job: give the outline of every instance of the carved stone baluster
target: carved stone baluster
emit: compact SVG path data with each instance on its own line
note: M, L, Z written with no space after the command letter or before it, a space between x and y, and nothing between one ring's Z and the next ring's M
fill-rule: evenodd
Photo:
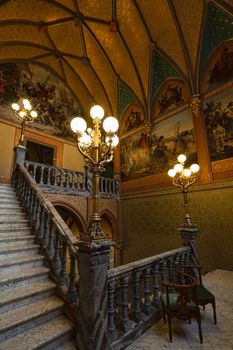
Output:
M128 315L128 290L129 280L129 276L126 276L122 278L121 283L121 316L120 318L124 329L127 329L128 324L129 320Z
M171 257L168 262L168 268L169 278L169 282L172 283L174 282L174 269L173 262L173 258Z
M179 264L179 260L180 260L179 254L178 253L175 257L174 255L173 261L174 259L174 264L175 278L174 282L179 284L180 283L179 276L177 272L177 268Z
M153 306L158 307L160 302L159 295L159 285L158 276L159 268L159 264L155 264L152 270L153 276L153 292L154 290L153 299Z
M50 217L48 212L45 212L44 215L44 226L42 238L42 245L45 250L48 246L49 239L50 223Z
M59 235L57 231L57 229L55 229L55 249L53 261L53 268L56 275L60 275L59 274L61 270L61 266L60 253L60 239Z
M36 166L34 165L32 165L32 168L31 175L35 181L36 175Z
M68 189L69 185L69 178L70 174L67 170L65 173L65 187L67 187Z
M141 305L141 298L140 283L141 271L136 271L133 276L133 317L136 322L140 322L142 320Z
M29 210L30 216L32 219L34 210L35 202L35 194L33 190L31 190L31 196L29 206Z
M68 286L69 282L69 279L67 271L67 248L66 243L64 240L62 243L62 249L61 266L61 270L59 278L59 284L62 286Z
M160 267L161 273L161 280L162 284L167 282L167 273L166 268L167 264L165 260L161 262L161 269ZM162 290L165 294L166 290L166 289L163 285L162 287Z
M61 179L60 186L63 187L64 187L65 183L65 171L61 169Z
M77 189L80 190L81 190L81 180L80 173L78 173L77 176Z
M101 175L100 180L100 184L99 182L100 188L100 192L103 193L104 191L104 180L105 180Z
M182 266L184 265L185 259L184 260L185 256L183 253L180 255L180 263L181 269L179 270L183 273L184 272L184 268ZM181 276L181 283L184 284L185 282L184 276L182 274Z
M38 235L40 239L41 240L42 240L44 232L45 218L46 213L45 212L45 208L44 210L43 206L41 206L40 216L39 227L38 231Z
M69 281L69 285L67 294L68 300L70 304L74 304L76 303L78 298L76 284L75 277L76 279L76 265L77 259L76 261L75 257L72 252L69 252L70 258L70 266Z
M41 213L42 207L39 200L36 201L38 201L37 208L35 223L35 232L37 236L39 236L40 220Z
M27 185L28 190L27 194L26 205L26 211L30 213L30 207L31 199L32 191L28 184Z
M44 182L44 166L41 166L40 169L40 173L41 171L40 176L40 182L38 182L42 185Z
M55 251L54 247L55 241L55 236L56 228L53 222L54 221L51 221L50 230L49 241L48 254L49 260L52 260L54 257Z
M48 172L47 176L48 176L47 184L50 186L51 184L51 176L52 168L49 167L47 168Z
M145 269L144 274L144 311L147 315L148 314L152 311L150 297L150 276L151 268L149 267Z
M74 188L75 188L75 173L73 172L71 173L72 179L71 187Z
M108 287L108 330L110 337L112 341L116 339L117 331L116 332L115 319L115 315L116 311L114 303L116 288L116 282L114 281L110 281Z

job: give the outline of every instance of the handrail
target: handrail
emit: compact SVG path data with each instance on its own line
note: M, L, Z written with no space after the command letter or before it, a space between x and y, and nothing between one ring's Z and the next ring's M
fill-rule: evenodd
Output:
M77 284L76 278L78 262L78 254L77 250L78 244L78 240L77 240L51 203L44 195L39 187L27 171L22 165L18 164L13 177L13 183L16 188L16 191L30 219L33 231L37 238L37 240L40 244L40 249L44 254L51 268L53 279L56 281L61 293L66 301L70 304L77 304L78 300L78 296L76 282ZM67 255L70 259L70 266L67 265Z

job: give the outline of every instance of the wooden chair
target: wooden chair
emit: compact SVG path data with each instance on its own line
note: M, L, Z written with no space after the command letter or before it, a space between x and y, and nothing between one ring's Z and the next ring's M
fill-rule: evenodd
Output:
M210 303L211 305L212 303L213 313L214 323L217 324L216 308L216 304L215 297L203 284L202 281L201 268L200 266L190 265L185 265L183 266L179 265L178 268L184 271L189 274L194 275L197 279L197 299L198 305L202 306L204 311L205 310L205 306Z
M188 320L190 324L192 318L196 318L198 325L200 342L203 343L202 331L201 324L201 319L200 310L197 301L197 295L196 291L197 283L196 278L186 273L179 272L179 275L182 275L181 278L185 284L169 283L163 283L166 292L161 294L161 300L163 316L164 321L166 324L166 316L167 316L169 332L169 341L172 342L172 331L171 322L174 317L181 320Z

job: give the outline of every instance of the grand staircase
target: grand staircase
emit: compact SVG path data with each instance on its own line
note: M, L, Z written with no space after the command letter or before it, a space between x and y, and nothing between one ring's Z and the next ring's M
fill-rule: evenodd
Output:
M73 323L67 317L64 312L65 303L56 295L56 285L49 277L50 269L44 265L44 257L39 254L39 247L34 241L34 237L31 232L30 223L27 219L19 202L13 188L9 185L0 184L0 350L15 350L44 349L49 350L56 349L73 350L76 348L72 340L74 329Z

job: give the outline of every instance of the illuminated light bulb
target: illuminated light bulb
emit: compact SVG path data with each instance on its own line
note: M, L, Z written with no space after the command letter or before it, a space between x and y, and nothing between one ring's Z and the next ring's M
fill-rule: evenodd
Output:
M78 132L82 133L86 130L87 126L87 124L85 120L83 118L79 117L74 117L76 118L73 118L70 124L71 126L72 131L74 132Z
M22 119L23 117L24 119L25 113L24 111L20 111L19 114L19 115Z
M175 172L179 174L180 173L183 171L183 165L181 164L177 164L174 166L174 170L177 171Z
M25 109L27 110L31 110L32 108L29 100L25 99L23 99L23 104Z
M111 147L114 148L118 145L119 141L119 137L117 135L113 135L113 137L111 137L107 136L105 140L106 144L109 146L111 144ZM110 141L111 139L111 142Z
M185 155L184 154L180 154L182 155L179 155L177 159L180 163L184 163L186 160L187 159Z
M196 173L200 170L200 166L197 164L193 164L190 166L190 170L193 171L191 172L195 174Z
M183 172L183 175L186 177L190 177L192 173L192 172L189 168L185 168Z
M30 112L31 117L34 119L37 117L37 112L33 110L33 111Z
M119 122L118 121L115 117L111 116L107 117L103 122L103 126L104 130L108 133L114 133L118 130L119 126Z
M13 110L17 111L21 108L20 107L17 103L13 103L11 106Z
M173 177L177 174L176 173L175 169L171 169L168 171L168 175L171 177Z
M92 119L99 119L101 120L104 116L104 110L101 106L97 105L96 105L92 107L90 111L90 116L91 114Z
M81 147L86 148L90 146L91 144L91 138L89 134L88 136L88 134L84 132L80 138L79 137L79 142Z
M87 132L90 136L92 132L92 129L89 127L88 129L87 127Z

